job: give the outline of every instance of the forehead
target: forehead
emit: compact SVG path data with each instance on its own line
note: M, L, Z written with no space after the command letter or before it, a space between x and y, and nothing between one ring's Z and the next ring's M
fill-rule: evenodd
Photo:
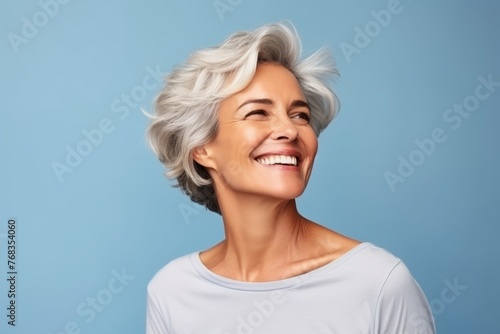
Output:
M227 98L222 101L222 105L226 106L236 104L240 104L244 102L248 99L269 99L276 103L287 103L294 100L300 99L305 100L305 98L299 83L294 74L282 65L266 63L259 63L255 73L249 84L242 90Z

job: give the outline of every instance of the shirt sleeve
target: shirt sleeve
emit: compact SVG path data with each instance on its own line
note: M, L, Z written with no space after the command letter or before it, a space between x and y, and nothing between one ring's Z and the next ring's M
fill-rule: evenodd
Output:
M426 298L420 287L413 277L404 263L400 261L393 269L387 278L381 290L378 300L375 314L374 329L373 333L388 334L435 334L435 326L432 313Z
M150 286L148 286L147 304L146 317L146 334L167 334L171 333L167 330L166 315L161 312L161 308L155 300L155 299Z

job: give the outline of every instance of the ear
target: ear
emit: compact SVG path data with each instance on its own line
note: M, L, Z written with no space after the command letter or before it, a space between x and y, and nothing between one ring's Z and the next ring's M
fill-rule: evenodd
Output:
M199 164L207 168L212 168L214 167L214 163L212 159L210 157L204 144L203 146L199 146L194 148L192 151L193 159Z

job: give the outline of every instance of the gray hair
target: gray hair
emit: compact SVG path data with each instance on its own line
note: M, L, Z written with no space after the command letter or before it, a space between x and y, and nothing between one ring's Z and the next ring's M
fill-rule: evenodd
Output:
M148 139L152 148L167 169L166 177L178 180L176 185L195 202L205 206L210 210L221 214L212 182L207 170L193 159L192 150L209 142L215 137L218 127L218 110L221 101L245 88L254 76L258 63L272 63L282 65L295 75L311 108L311 125L317 136L330 122L338 111L339 102L335 94L329 87L329 79L338 74L330 54L325 48L321 49L305 59L301 60L301 43L295 28L290 24L277 23L263 26L255 30L234 33L218 46L197 51L190 56L185 63L177 66L166 76L164 87L155 100L155 113L151 116L151 121L148 131Z

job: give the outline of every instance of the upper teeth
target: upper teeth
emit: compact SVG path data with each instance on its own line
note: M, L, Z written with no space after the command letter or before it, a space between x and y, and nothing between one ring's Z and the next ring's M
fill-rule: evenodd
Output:
M274 156L268 156L257 159L258 162L265 165L284 164L292 165L297 166L297 158L294 156L276 155L272 155Z

